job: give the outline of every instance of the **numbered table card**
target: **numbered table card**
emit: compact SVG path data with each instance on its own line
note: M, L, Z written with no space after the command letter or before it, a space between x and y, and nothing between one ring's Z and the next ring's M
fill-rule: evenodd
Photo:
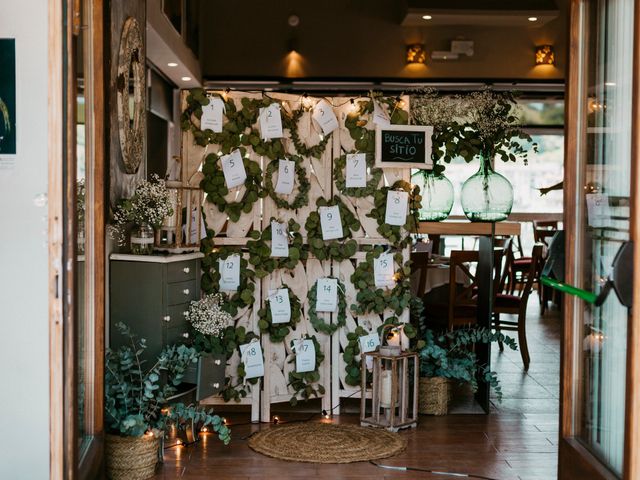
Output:
M374 269L374 285L379 288L395 286L394 275L394 266L393 255L389 253L382 253L379 257L374 259L373 263Z
M276 193L284 194L288 195L292 193L294 186L294 178L295 162L288 160L283 160L279 160L278 173L278 177L275 188Z
M216 133L219 133L223 131L223 115L225 108L223 100L217 97L209 98L209 104L202 106L201 126L201 130L209 129Z
M374 100L373 124L383 127L390 125L390 121L389 117L384 109L378 101Z
M319 213L323 240L339 239L343 237L343 231L339 207L337 206L327 206L319 207Z
M257 340L256 342L251 342L247 344L240 345L241 361L244 365L245 371L245 379L249 379L264 376L264 361L260 344Z
M219 270L220 274L219 289L222 291L237 291L240 284L240 254L235 254L223 259L219 259Z
M291 311L289 293L288 289L278 289L269 292L269 305L273 324L288 323L291 319Z
M337 291L338 285L336 278L318 278L317 284L316 312L336 312L338 303Z
M402 226L406 223L406 219L408 206L408 192L402 191L388 191L386 205L385 223L396 226Z
M299 373L314 371L316 367L315 348L313 341L310 339L295 341L296 368L296 372Z
M366 187L367 177L366 154L360 153L346 155L346 188L361 188Z
M336 116L331 105L324 99L314 106L312 118L318 123L325 135L329 134L339 126Z
M241 154L239 150L234 150L231 154L225 155L221 158L222 167L226 185L230 189L244 184L247 177Z
M286 223L282 223L272 220L271 223L271 234L272 238L271 245L271 257L288 257L289 255L288 235L287 224Z
M259 121L261 136L265 140L283 137L283 131L282 120L280 110L280 104L274 103L266 107L259 109Z
M379 336L374 332L367 335L361 336L359 338L360 347L361 353L366 353L374 351L380 345Z

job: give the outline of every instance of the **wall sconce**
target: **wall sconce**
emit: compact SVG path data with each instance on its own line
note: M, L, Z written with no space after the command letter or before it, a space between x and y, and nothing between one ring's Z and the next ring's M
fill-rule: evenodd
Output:
M552 45L542 45L536 47L535 54L535 65L555 65L555 59L554 50Z
M406 64L425 64L426 60L426 53L424 44L417 43L406 46Z

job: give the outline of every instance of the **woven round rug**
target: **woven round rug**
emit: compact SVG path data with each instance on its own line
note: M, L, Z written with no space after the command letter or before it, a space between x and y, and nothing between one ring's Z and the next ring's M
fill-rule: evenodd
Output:
M406 440L399 435L383 430L352 425L343 425L323 423L310 423L306 422L272 427L264 431L257 432L250 437L248 443L253 450L270 457L291 461L315 463L348 463L378 459L389 457L398 454L406 448Z

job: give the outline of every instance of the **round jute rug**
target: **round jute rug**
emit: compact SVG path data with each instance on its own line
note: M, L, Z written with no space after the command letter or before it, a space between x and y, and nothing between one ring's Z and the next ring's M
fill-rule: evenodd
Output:
M397 434L382 430L351 425L344 425L321 423L296 423L288 425L275 426L263 431L253 434L248 441L249 447L258 452L270 457L291 461L317 463L348 463L378 459L389 457L399 453L406 448L406 440Z

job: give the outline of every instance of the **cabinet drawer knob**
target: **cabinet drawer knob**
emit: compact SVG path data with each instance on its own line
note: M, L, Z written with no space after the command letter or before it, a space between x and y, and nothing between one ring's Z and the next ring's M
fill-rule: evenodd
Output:
M221 363L222 362L218 359L217 358L214 362L215 365L219 366Z
M189 338L189 334L190 333L186 332L181 335L185 338Z
M188 316L188 311L183 311L182 313L185 318Z
M219 383L215 382L217 383L213 383L213 388L217 389L218 387L219 389Z
M166 322L170 322L171 318L169 315L167 315L163 317L163 320Z
M190 291L189 289L184 289L183 292L184 295L189 295Z
M183 270L184 273L186 274L190 273L190 268L188 267L184 267Z

